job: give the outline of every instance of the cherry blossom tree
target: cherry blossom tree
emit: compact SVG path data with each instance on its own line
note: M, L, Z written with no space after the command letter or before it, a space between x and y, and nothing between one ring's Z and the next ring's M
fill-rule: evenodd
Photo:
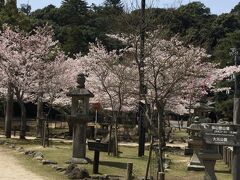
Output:
M149 125L149 133L152 134L158 135L159 143L159 153L161 158L162 156L161 148L165 145L165 129L164 112L167 108L171 108L171 110L177 110L186 111L185 107L191 99L195 101L205 94L206 94L206 87L209 85L207 80L214 71L216 66L207 61L208 56L204 49L192 46L191 45L187 46L185 45L175 37L169 40L165 40L160 37L161 33L160 29L157 30L146 34L145 53L145 62L144 66L145 78L145 82L148 90L146 95L143 100L144 100L147 108L146 115L147 124ZM140 52L139 47L139 36L129 36L126 38L122 38L125 36L117 36L110 36L120 40L124 39L122 42L129 46L134 55L136 63L138 66L138 71L141 66L138 65L138 61ZM163 164L160 162L160 169L163 169ZM156 109L157 116L152 115ZM156 117L157 125L153 122Z
M40 138L42 137L42 120L44 119L43 110L43 105L44 97L49 96L48 100L52 100L54 92L59 91L59 86L57 86L60 82L57 78L59 73L62 73L62 69L60 65L66 58L63 52L58 49L57 45L57 41L52 40L54 34L52 28L47 25L43 27L39 27L32 32L30 36L28 36L28 40L30 43L30 51L34 52L33 56L36 60L35 68L37 75L35 83L32 87L35 96L37 100L37 137Z
M112 113L113 120L115 132L115 136L114 136L116 148L115 149L114 155L118 155L118 135L117 131L118 127L118 120L123 110L129 110L133 108L136 99L134 92L136 89L136 78L137 74L134 65L125 52L125 50L113 51L108 52L104 46L98 41L94 44L90 44L89 53L85 56L80 58L80 62L84 72L88 73L88 86L95 95L95 99L93 100L100 102L104 108L111 109Z
M18 30L14 31L6 26L0 36L1 45L0 46L0 67L4 75L1 84L6 88L10 85L15 96L21 108L21 121L20 138L25 138L26 128L26 110L24 105L24 101L30 101L37 97L43 96L41 95L46 91L46 87L50 87L49 81L51 76L52 78L56 73L56 69L53 65L59 64L51 62L57 60L59 61L63 60L63 56L56 47L57 42L52 41L52 32L48 26L40 27L30 33L25 33Z
M9 87L5 88L4 83L4 81L0 81L0 97L2 101L3 103L4 101L4 106L5 124L5 134L6 138L10 138L11 136L12 116L13 106L13 94L12 90L11 85L12 84L8 83L8 86ZM2 80L6 79L6 76L2 70L0 73Z
M157 110L158 114L158 126L160 135L159 136L163 146L165 144L164 117L164 111L166 106L171 106L171 104L177 105L175 99L181 99L185 100L190 97L194 97L192 96L197 93L199 98L201 95L206 94L206 88L207 84L206 78L210 76L214 69L214 65L206 61L208 56L205 51L205 50L197 47L189 46L184 46L182 42L178 41L175 37L169 40L164 40L157 37L159 33L157 30L156 32L149 34L146 45L147 52L146 57L146 72L148 92L147 97L147 101L153 101ZM178 104L185 102L183 101L178 101Z
M199 99L202 95L206 94L207 81L206 80L210 75L213 72L214 66L206 60L208 56L205 51L206 50L196 47L190 46L186 46L176 38L173 38L169 40L165 40L157 37L159 33L158 31L150 33L146 41L145 73L145 74L148 91L145 101L146 103L151 102L157 111L157 130L159 142L159 154L162 159L162 149L165 145L166 138L164 113L167 107L184 107L186 102L190 102L193 101L193 97ZM159 165L161 170L163 170L163 164Z
M26 40L23 34L16 32L12 31L9 27L5 27L4 31L1 34L0 38L1 44L0 48L1 60L1 69L4 74L2 81L3 85L10 90L9 95L14 90L17 95L18 101L21 107L22 112L21 129L21 137L22 139L25 135L26 124L24 119L26 114L24 105L20 99L24 97L23 96L19 90L18 86L27 87L29 87L24 84L23 85L24 75L28 73L25 69L21 69L21 63L25 57L29 56L29 54L25 54L25 53L26 52L22 51L23 47L26 42Z

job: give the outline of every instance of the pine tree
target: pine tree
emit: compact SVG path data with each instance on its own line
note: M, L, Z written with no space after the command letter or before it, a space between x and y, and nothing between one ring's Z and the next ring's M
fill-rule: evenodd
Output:
M15 0L7 0L6 3L5 7L6 11L9 15L13 15L17 13L18 12L17 7L17 1Z
M4 7L5 1L4 0L0 0L0 10Z
M122 2L120 1L122 0L105 0L104 4L106 7L110 7L114 9L119 11L123 11L123 7L124 7Z
M83 0L63 0L62 3L62 7L61 5L60 10L61 14L63 14L65 15L60 17L63 18L60 20L66 24L76 24L74 25L84 24L87 12L87 3Z

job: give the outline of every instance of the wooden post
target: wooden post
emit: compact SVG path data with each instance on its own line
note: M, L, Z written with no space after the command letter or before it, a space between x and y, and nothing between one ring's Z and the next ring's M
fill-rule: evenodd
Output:
M147 180L148 176L148 174L150 166L151 159L153 147L154 140L153 142L153 137L151 134L151 141L149 149L149 155L147 165L145 177L145 180Z
M98 117L98 111L96 108L95 113L95 118L94 131L94 139L98 138L97 137L97 125L98 121L97 123Z
M110 122L109 133L109 143L108 150L108 154L109 156L112 151L113 150L112 145L111 138L112 140L112 122ZM111 119L111 121L112 121L112 120Z
M225 159L227 159L227 155L226 146L223 146L223 160L226 165L227 160Z
M49 123L50 122L46 121L46 125L47 137L47 145L49 148Z
M132 174L133 172L133 163L127 163L127 169L126 180L132 180L133 178Z
M238 73L234 73L235 80L234 99L233 119L233 124L238 125L240 124L240 74ZM239 180L240 178L240 147L234 146L233 149L231 161L231 167L233 178L233 180ZM238 66L240 65L240 61L238 49L236 48L231 48L231 54L234 55L235 65ZM238 136L240 134L239 129L237 132Z
M227 146L227 164L229 168L230 166L230 150Z
M17 130L16 126L14 126L14 138L16 136L16 132Z
M165 173L163 172L158 172L158 180L164 180L165 178Z
M233 174L233 168L234 164L232 163L234 163L233 158L233 151L234 150L230 149L230 169Z
M100 151L96 150L94 151L94 155L93 170L93 174L98 174L99 172L99 163ZM96 142L100 143L100 139L96 139Z
M139 75L139 84L140 91L139 98L139 120L138 124L139 132L139 138L138 145L139 143L138 150L138 157L140 157L144 156L145 144L145 129L143 125L144 123L144 111L141 101L145 97L146 93L145 77L144 73L145 49L145 43L146 29L145 24L146 26L145 19L145 14L146 4L146 0L141 0L141 16L140 35L140 55L137 65L138 63Z
M43 139L42 137L43 141L43 145L44 149L46 146L46 121L41 122L43 123Z
M140 157L144 156L145 146L145 135L144 120L144 115L145 107L144 107L145 105L143 103L139 102L139 108L138 117L139 115L138 120L138 124L139 136L138 145L139 143L138 152L138 157Z

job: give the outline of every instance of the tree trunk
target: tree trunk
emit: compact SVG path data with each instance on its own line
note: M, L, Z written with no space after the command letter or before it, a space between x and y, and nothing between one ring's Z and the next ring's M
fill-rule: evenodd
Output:
M115 123L115 145L116 147L115 147L115 156L118 156L118 123L117 122ZM116 120L117 121L117 120Z
M143 180L147 180L148 179L148 175L150 167L150 166L152 155L153 148L154 140L153 136L151 134L151 139L150 143L149 152L148 160L146 170L145 179Z
M68 121L69 131L68 133L70 134L68 135L72 137L73 135L73 123L70 121Z
M158 162L158 172L164 172L163 161L163 153L162 151L166 144L165 141L165 135L164 118L164 104L162 102L158 102L157 104L158 116L158 136L159 142L158 157L159 155Z
M7 99L5 99L3 103L3 115L5 118L6 114L6 109L7 103Z
M162 135L161 130L160 126L161 128L161 123L159 123L158 128L159 126L158 130L159 136L158 134L159 138L159 145L158 149L159 147L158 152L158 157L159 155L158 160L158 172L164 172L163 161L163 155L162 151L163 147L163 141L162 143L163 139Z
M160 103L162 102L158 103L157 107L158 111L158 129L160 141L162 145L163 148L166 144L165 129L164 114L164 103Z
M42 94L40 94L38 98L37 107L37 122L36 133L36 137L38 138L42 138L43 127L42 127L44 115L43 117L43 105L42 98Z
M13 111L13 91L11 87L11 85L8 86L8 91L6 103L5 121L5 134L6 138L11 138L11 131Z
M112 141L112 118L111 120L109 130L109 142L108 146L109 144L108 151L108 155L110 155L111 154L113 149L112 146L113 142Z
M190 99L189 108L189 117L187 121L187 126L188 128L191 124L191 119L192 117L191 112L192 104Z
M20 139L25 139L26 133L27 124L26 123L26 109L24 104L23 101L19 100L19 104L21 109L21 118L20 133Z
M181 121L179 117L177 117L178 123L178 128L180 132L181 129Z
M115 129L114 127L115 131L114 133L116 134L114 134L115 144L114 142L115 146L113 154L113 156L118 156L118 121L116 115L113 116L115 124Z

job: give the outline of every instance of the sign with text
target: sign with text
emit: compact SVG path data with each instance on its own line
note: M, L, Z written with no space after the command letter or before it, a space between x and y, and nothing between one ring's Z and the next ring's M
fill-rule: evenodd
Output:
M240 125L226 124L203 124L204 128L203 133L203 137L206 143L209 144L221 145L228 146L240 146Z
M96 151L104 152L108 152L108 146L110 146L106 143L103 143L91 141L88 141L88 146L89 150Z

